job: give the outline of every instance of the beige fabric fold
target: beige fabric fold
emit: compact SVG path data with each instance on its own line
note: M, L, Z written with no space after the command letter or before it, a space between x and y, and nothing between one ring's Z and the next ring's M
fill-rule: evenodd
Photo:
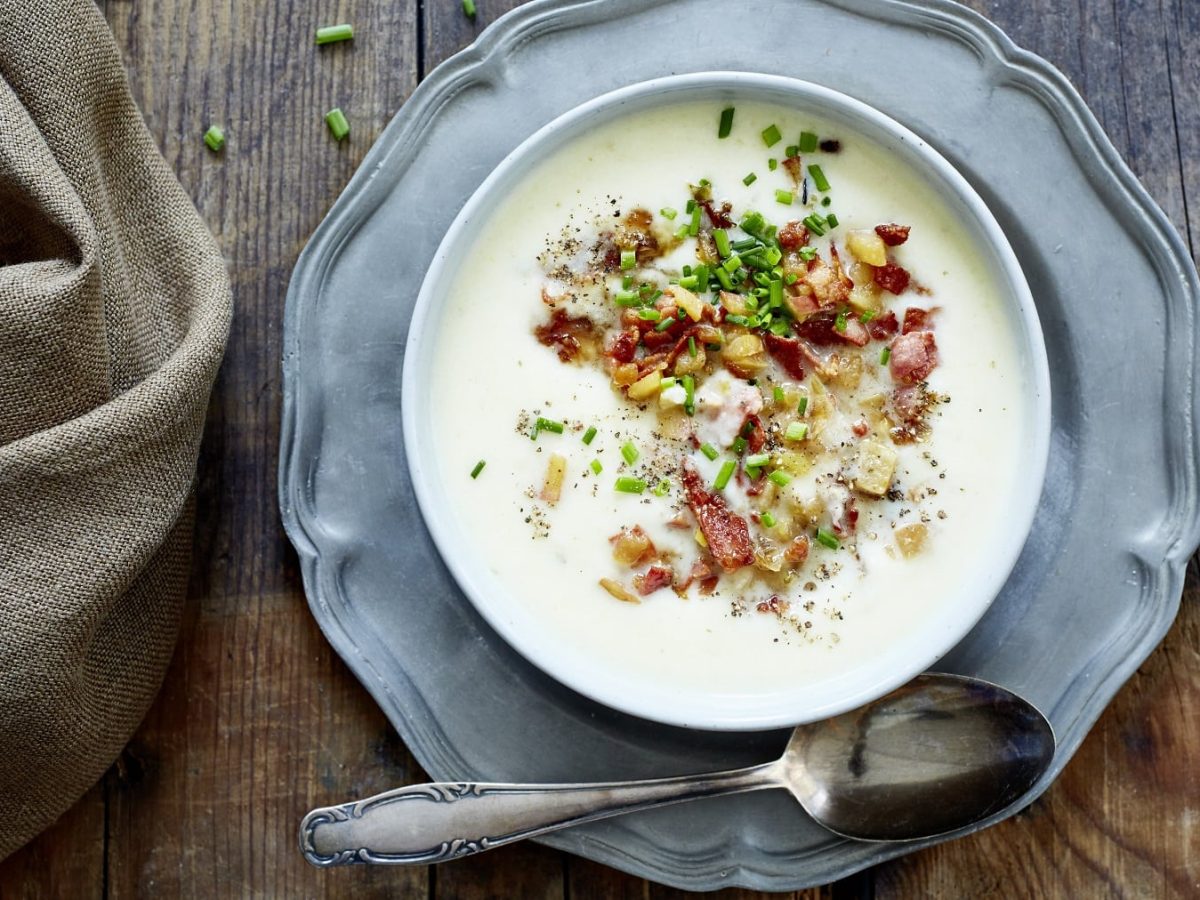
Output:
M120 55L92 0L0 0L0 859L52 822L94 784L119 753L154 698L173 649L190 565L192 484L205 412L225 344L231 310L229 280L215 242L159 153L129 94Z

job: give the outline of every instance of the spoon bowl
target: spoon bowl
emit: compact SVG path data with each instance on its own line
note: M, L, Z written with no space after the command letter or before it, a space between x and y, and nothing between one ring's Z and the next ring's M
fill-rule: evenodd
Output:
M1002 687L964 676L926 673L889 694L852 712L795 728L781 759L761 765L718 773L605 784L540 784L434 783L401 788L366 799L311 811L300 825L300 848L308 861L320 867L355 863L426 864L472 854L566 827L616 815L710 796L773 788L786 788L817 823L843 837L871 841L908 841L950 833L985 820L1014 804L1034 786L1054 758L1055 739L1049 722L1032 704Z

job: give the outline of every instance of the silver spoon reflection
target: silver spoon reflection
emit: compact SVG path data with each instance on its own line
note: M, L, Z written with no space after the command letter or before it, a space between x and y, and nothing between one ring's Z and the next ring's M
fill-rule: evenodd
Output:
M559 829L611 816L705 797L772 788L786 788L817 823L844 837L870 841L904 841L937 836L975 824L1009 807L1029 791L1051 763L1055 749L1054 733L1044 716L1026 700L996 685L963 676L925 673L901 688L855 711L795 728L782 757L772 763L719 773L618 783L545 785L441 783L405 787L355 802L313 810L302 821L300 839L305 858L319 867L354 863L425 864L472 854Z

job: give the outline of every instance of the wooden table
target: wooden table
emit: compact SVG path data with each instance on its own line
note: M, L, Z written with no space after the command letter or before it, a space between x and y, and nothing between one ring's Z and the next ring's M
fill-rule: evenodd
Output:
M0 865L0 898L214 897L665 898L679 893L531 843L434 869L317 871L295 851L296 824L309 807L426 779L365 692L323 640L306 607L294 554L282 534L275 499L280 400L281 323L286 286L298 253L379 132L425 74L516 1L480 0L477 21L466 20L456 0L100 0L126 60L136 99L164 153L221 243L230 265L237 307L227 358L211 407L199 474L196 552L189 605L179 647L158 702L116 765L55 827ZM1200 895L1200 600L1194 559L1180 615L1165 642L1124 688L1054 787L1028 810L987 832L900 859L803 897L1192 897ZM1196 0L971 0L1021 44L1055 62L1082 92L1117 147L1196 253L1200 246L1200 2ZM312 47L317 25L352 21L358 36L352 46ZM345 109L354 129L344 145L330 140L321 115L336 104ZM230 142L220 158L207 153L199 137L210 121L225 123ZM731 890L717 896L749 898L755 893Z

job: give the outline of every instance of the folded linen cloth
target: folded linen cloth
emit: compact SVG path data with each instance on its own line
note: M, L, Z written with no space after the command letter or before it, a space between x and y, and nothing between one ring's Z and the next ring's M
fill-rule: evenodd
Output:
M160 684L174 645L190 564L192 484L204 416L227 336L231 307L229 279L214 241L153 143L129 92L117 49L93 0L0 0L0 859L23 844L77 800L109 767L143 716Z

